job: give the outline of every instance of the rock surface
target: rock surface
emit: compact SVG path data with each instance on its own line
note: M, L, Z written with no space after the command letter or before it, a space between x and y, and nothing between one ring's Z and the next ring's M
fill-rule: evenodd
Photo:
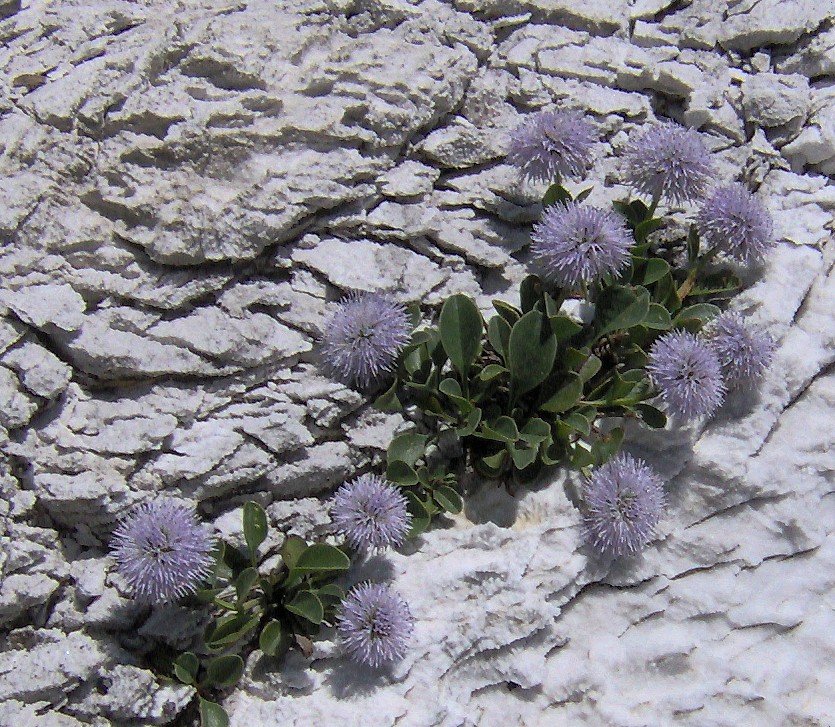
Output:
M304 535L326 533L329 521L324 497L347 478L376 465L401 418L374 414L362 395L322 375L315 343L333 303L350 289L390 288L400 300L436 304L453 292L510 299L526 270L530 223L539 216L540 187L522 184L503 160L508 132L525 115L553 102L587 110L605 135L591 179L606 179L608 198L626 195L615 155L641 122L668 116L708 133L724 176L749 183L773 213L778 242L761 274L734 303L780 341L776 359L758 394L733 398L703 427L664 433L632 432L628 446L664 472L671 507L656 542L641 557L609 562L595 557L581 544L576 475L553 472L549 486L507 494L486 487L469 500L465 513L401 552L370 560L354 576L393 580L417 617L412 649L391 671L366 672L350 666L327 630L309 659L293 652L278 671L264 670L253 653L241 686L224 700L234 727L303 724L380 725L832 725L835 675L835 443L831 416L835 402L835 95L835 5L817 0L571 2L560 0L33 0L0 2L0 276L0 724L46 726L187 723L191 689L160 681L146 667L150 649L188 639L199 628L176 610L149 613L126 599L106 553L112 527L128 509L157 491L191 498L224 535L235 539L243 501L259 499L276 528Z

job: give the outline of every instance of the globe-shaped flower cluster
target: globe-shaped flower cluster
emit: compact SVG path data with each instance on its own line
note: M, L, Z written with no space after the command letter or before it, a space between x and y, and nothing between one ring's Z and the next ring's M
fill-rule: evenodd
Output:
M378 475L366 474L344 484L335 492L331 511L335 528L344 535L352 547L362 552L400 546L403 543L410 528L411 518L407 510L407 500L399 489Z
M663 514L665 499L662 481L655 471L644 462L624 453L617 455L607 463L594 469L584 488L585 507L584 530L587 541L600 553L615 556L629 555L639 552L652 538L657 524Z
M152 604L168 603L195 591L197 587L209 574L213 563L214 539L207 527L199 522L193 507L173 498L159 498L138 506L121 522L113 533L111 548L120 574L124 577L137 601Z
M337 621L337 633L347 654L355 661L375 668L399 659L405 655L413 628L414 620L407 604L398 593L381 584L363 583L354 587L342 602L342 610Z
M393 300L387 294L376 292L354 292L342 301L338 309L326 324L322 339L321 356L326 368L333 375L349 384L366 389L379 382L384 375L395 368L398 355L410 339L411 328L406 308Z

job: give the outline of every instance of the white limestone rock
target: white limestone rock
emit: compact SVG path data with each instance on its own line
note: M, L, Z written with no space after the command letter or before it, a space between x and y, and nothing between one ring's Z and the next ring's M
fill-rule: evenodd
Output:
M422 196L432 191L435 182L439 176L439 172L434 168L413 160L407 161L388 171L379 178L382 183L381 191L383 195L394 198Z
M48 399L54 399L65 389L72 376L72 369L51 352L31 341L27 341L2 356L2 362L16 371L20 377L23 384L28 391L38 396Z
M101 646L95 640L80 632L65 635L60 630L41 630L27 634L19 633L0 654L0 700L14 699L27 702L45 701L57 703L73 690L92 676L105 656Z
M795 121L797 127L801 126L809 111L811 103L811 96L807 78L798 74L786 74L758 73L746 78L742 85L742 103L747 119L765 128L783 126Z

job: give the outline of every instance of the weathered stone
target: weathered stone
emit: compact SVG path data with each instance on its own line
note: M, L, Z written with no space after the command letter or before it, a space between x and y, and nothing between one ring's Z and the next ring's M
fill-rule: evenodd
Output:
M782 126L796 120L800 123L804 121L809 111L811 98L808 81L804 76L766 73L759 73L746 78L742 85L742 102L747 119L766 128Z

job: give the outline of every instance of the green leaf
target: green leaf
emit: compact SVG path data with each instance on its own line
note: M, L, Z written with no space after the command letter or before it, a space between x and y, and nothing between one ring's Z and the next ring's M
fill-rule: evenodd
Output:
M483 320L477 306L468 296L461 294L456 294L447 299L442 308L439 321L439 325L442 345L452 364L462 376L466 376L470 366L475 360L480 350L483 330Z
M433 491L433 498L442 509L452 514L457 514L461 512L463 508L463 501L458 492L447 486L441 486Z
M324 543L314 543L301 553L293 569L296 574L319 573L335 573L348 570L350 566L350 559L342 550Z
M665 307L656 303L651 303L644 319L641 324L646 327L657 330L669 330L673 324L669 313Z
M689 295L692 296L704 296L711 295L725 297L724 294L736 291L740 286L740 280L735 274L728 271L719 271L697 279L697 281Z
M585 436L588 436L591 430L591 421L584 415L578 412L572 412L564 418L565 423Z
M228 727L229 721L226 711L220 705L200 697L199 700L199 710L201 727Z
M279 621L275 620L271 620L264 626L259 637L259 647L264 654L275 657L283 655L289 648L291 642L289 634Z
M560 184L556 183L549 186L544 195L542 201L543 208L559 203L571 202L572 198L571 193Z
M244 663L240 656L236 655L228 654L213 658L207 665L207 681L219 688L226 688L232 686L238 682L243 673L244 667Z
M670 268L669 264L664 260L660 258L650 258L647 263L641 283L645 286L656 282L669 272Z
M525 442L526 446L522 447L515 445L508 445L510 455L516 469L523 470L532 464L536 459L538 452L538 448L529 446Z
M324 606L318 597L313 593L309 591L299 591L290 602L285 604L285 608L292 613L317 625L322 623L324 616Z
M633 227L637 219L635 213L631 206L628 202L618 201L613 201L612 205L615 210L627 220Z
M651 219L647 219L639 223L635 226L634 235L636 241L639 245L645 242L650 234L661 227L663 224L663 220L659 218L653 218Z
M386 470L386 479L401 486L406 487L415 486L418 482L418 477L414 468L407 463L401 460L394 460L389 463Z
M613 285L603 290L597 301L596 312L596 322L598 337L614 331L630 328L641 323L646 316L649 306L649 292L643 288L638 288L638 294L623 286Z
M528 312L513 326L508 343L508 363L511 374L511 382L516 396L522 395L542 383L550 373L554 364L557 348L557 340L543 314L537 311Z
M518 308L501 300L493 300L492 303L494 308L505 321L511 326L521 317L522 313Z
M424 455L429 436L412 432L408 432L396 436L392 439L388 447L387 454L387 460L390 464L395 461L400 461L412 466L415 464L418 459Z
M681 306L681 302L678 297L676 284L671 273L667 273L661 278L653 288L652 299L667 308L671 313L677 310Z
M251 615L246 613L239 613L230 616L224 617L210 624L205 637L205 646L212 651L220 651L239 641L260 622L260 614Z
M602 366L602 362L601 359L594 355L589 355L578 371L580 377L584 383L589 381L599 372Z
M647 426L654 429L660 429L666 427L667 417L663 412L655 407L647 404L640 403L635 405L635 410Z
M582 378L578 373L569 372L568 377L568 382L564 385L549 399L538 407L542 410L553 413L559 413L567 410L573 406L582 396L584 383Z
M174 674L177 679L185 684L190 685L194 683L199 667L199 660L195 654L191 652L185 652L178 657L174 662Z
M412 538L426 531L429 527L431 523L431 513L429 513L421 499L412 491L406 491L407 507L408 511L412 517L410 530L408 537Z
M257 549L266 538L268 525L265 511L259 504L253 501L249 501L245 503L243 510L243 525L244 537L254 566L257 561Z
M494 478L500 475L503 470L508 457L508 453L506 449L502 449L496 454L484 457L477 458L475 461L475 467L477 471L487 477Z
M700 303L682 309L675 317L674 322L676 325L680 325L689 320L697 321L703 324L709 321L720 313L720 308L712 304L706 303Z
M479 379L486 382L491 380L504 373L508 373L508 369L498 364L488 364L478 375Z
M531 444L536 444L551 438L551 427L545 420L534 417L527 421L520 431L520 436Z
M257 580L259 576L258 570L254 567L250 567L241 572L235 581L235 586L237 595L239 601L243 601Z
M298 536L292 535L287 537L281 547L280 554L285 565L292 570L301 555L308 547L306 541Z
M468 415L463 425L455 430L457 435L460 437L464 437L472 435L476 430L481 420L482 412L481 408L474 408Z
M482 426L481 436L487 439L509 443L517 441L519 437L519 433L515 422L512 418L505 416L501 416L494 421L489 423L484 423Z
M624 429L617 427L599 439L595 441L592 447L592 454L597 465L601 465L605 463L617 452L620 447L624 437Z
M543 298L543 288L542 283L539 277L534 275L529 275L524 279L520 285L520 296L521 308L524 314L534 309L534 306Z
M579 203L585 200L593 191L593 186L583 190L578 193L575 198L575 201Z
M316 594L322 602L326 609L326 614L329 606L338 605L345 597L345 592L341 587L333 583L326 584L317 589Z
M402 410L403 406L397 395L397 386L398 382L396 378L391 386L373 402L373 407L379 411L391 413L397 412Z
M511 324L504 318L500 316L493 316L488 323L488 340L496 352L507 362L507 353L508 343L511 333Z
M577 333L582 329L582 325L578 323L566 316L556 315L549 318L551 329L558 341L567 340Z

